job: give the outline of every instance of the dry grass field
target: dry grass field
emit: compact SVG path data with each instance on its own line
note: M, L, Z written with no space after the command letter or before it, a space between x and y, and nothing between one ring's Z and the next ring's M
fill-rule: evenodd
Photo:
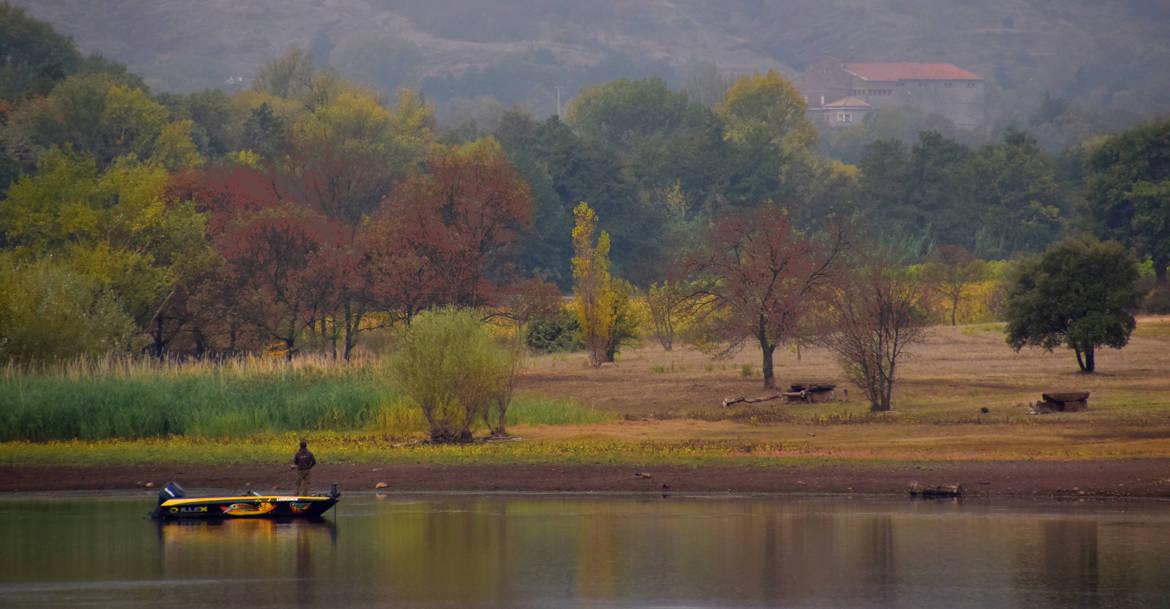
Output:
M573 399L619 415L617 422L591 425L525 428L512 430L528 439L646 441L697 443L742 441L745 451L790 456L903 460L908 459L1076 459L1170 457L1170 317L1143 317L1127 348L1099 350L1096 374L1079 374L1073 353L1064 348L1051 352L1027 348L1018 354L1005 344L1001 324L930 328L926 343L913 346L897 371L893 413L871 414L861 391L850 385L829 353L819 349L777 352L776 374L779 387L802 381L835 382L839 401L825 404L790 404L774 401L723 408L724 398L764 396L773 393L763 388L758 352L746 350L726 361L684 348L668 352L650 343L623 351L618 362L593 370L580 354L542 356L528 362L517 392ZM1090 391L1088 411L1075 413L1033 414L1031 405L1052 390Z

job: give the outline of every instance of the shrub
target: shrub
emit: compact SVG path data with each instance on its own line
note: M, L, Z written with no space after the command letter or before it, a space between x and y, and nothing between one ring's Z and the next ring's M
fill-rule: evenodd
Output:
M548 353L578 351L584 348L580 333L580 325L575 315L567 311L562 310L552 317L534 320L529 324L525 342L530 350L540 353Z
M406 396L421 408L428 424L431 438L433 442L466 442L472 439L471 425L486 416L493 402L507 399L508 384L513 370L513 355L493 339L489 330L475 311L448 308L418 314L399 336L397 351L390 360L392 374L400 384Z

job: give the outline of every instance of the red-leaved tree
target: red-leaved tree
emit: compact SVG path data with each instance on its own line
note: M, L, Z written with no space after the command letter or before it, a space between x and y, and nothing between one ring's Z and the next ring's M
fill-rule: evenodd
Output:
M425 174L413 176L400 183L386 200L362 236L363 264L368 269L382 299L408 317L424 309L445 303L478 308L495 301L497 289L511 278L511 260L519 233L531 226L533 203L529 188L493 140L483 140L458 148L441 150L428 157Z
M793 227L784 210L771 206L765 206L754 210L724 217L710 228L700 249L689 256L686 267L697 288L693 295L705 307L714 326L716 338L725 342L728 354L738 349L747 341L756 341L762 352L762 368L765 388L775 388L773 355L777 346L798 337L802 320L827 288L848 243L845 225L834 224L824 233L815 237L801 233Z
M297 202L285 199L278 174L240 166L208 170L203 174L192 194L200 209L209 213L208 231L213 244L224 262L212 288L229 301L220 305L229 308L233 316L254 327L263 335L281 341L289 356L295 351L298 335L337 299L339 250L344 245L342 229L323 215Z

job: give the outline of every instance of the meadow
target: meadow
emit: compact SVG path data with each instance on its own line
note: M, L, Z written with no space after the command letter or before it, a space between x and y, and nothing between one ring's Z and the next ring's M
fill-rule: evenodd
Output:
M782 390L790 383L814 381L836 383L838 401L820 404L790 403L779 400L723 407L724 399L773 395L762 386L757 354L747 350L728 360L687 349L667 351L649 343L624 350L616 362L597 369L587 366L583 353L536 356L524 361L508 420L513 441L439 447L424 443L426 424L418 410L403 400L376 359L346 365L322 358L300 358L292 363L251 358L219 363L79 362L34 374L0 370L0 464L143 463L282 463L297 437L308 437L325 463L419 462L460 464L555 463L824 463L859 460L896 463L933 460L1116 459L1170 457L1170 317L1143 317L1127 348L1098 352L1098 373L1080 374L1068 349L1013 351L1004 343L1001 324L931 327L925 343L913 347L898 369L893 412L874 414L828 353L814 348L776 354L776 375ZM1033 405L1046 390L1090 391L1088 411L1036 415Z

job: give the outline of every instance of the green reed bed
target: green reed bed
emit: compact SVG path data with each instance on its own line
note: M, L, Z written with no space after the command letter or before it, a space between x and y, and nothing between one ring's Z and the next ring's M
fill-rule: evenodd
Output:
M0 441L46 442L50 441L159 438L178 436L197 438L245 438L257 435L325 431L374 431L386 437L406 438L427 432L427 425L420 410L402 396L379 362L345 364L322 358L303 358L290 362L248 358L219 363L167 363L108 360L82 362L34 373L12 369L0 370ZM551 400L524 396L513 400L508 417L509 424L547 425L597 423L613 417L573 401Z
M20 373L10 369L0 376L0 441L96 440L110 438L128 439L178 435L231 438L260 432L357 429L367 424L383 401L393 397L394 390L381 383L366 367L323 367L240 360L227 364L196 364L190 365L137 363L123 364L82 364L40 373Z

